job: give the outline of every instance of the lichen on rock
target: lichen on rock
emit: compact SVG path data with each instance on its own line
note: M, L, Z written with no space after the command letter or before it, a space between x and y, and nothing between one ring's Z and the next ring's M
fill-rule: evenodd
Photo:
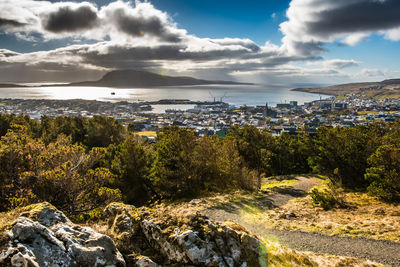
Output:
M126 266L125 261L113 241L110 237L99 233L88 227L83 227L72 223L64 214L48 203L43 203L30 208L17 219L9 232L11 240L7 251L3 251L0 255L0 265L23 266Z
M120 203L113 203L107 206L103 213L108 224L107 235L99 233L91 228L74 224L61 212L48 203L42 203L25 208L20 217L15 220L8 234L10 238L9 246L0 255L0 266L127 266L152 267L169 266L267 266L267 255L262 242L239 227L233 227L228 223L216 223L203 216L196 214L187 215L183 218L172 214L164 214L148 208L138 208Z
M173 223L177 221L167 217L161 219L152 216L148 210L122 204L114 203L105 209L105 214L109 215L108 219L114 236L117 240L117 245L126 246L126 244L141 244L143 247L131 246L132 251L129 253L145 253L150 261L163 265L170 265L185 266L189 265L200 266L267 266L267 256L265 247L262 242L255 237L246 232L235 230L225 224L212 222L205 217L197 214L181 220L180 221L185 223ZM139 265L139 260L136 260L136 266L148 266L146 265Z

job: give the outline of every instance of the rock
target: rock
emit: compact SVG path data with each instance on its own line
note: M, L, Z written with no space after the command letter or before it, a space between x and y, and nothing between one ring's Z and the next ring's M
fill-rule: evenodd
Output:
M192 265L199 266L266 266L267 260L266 250L261 241L245 232L239 232L222 223L215 224L206 218L198 214L184 220L185 224L177 225L173 224L171 219L154 220L148 215L148 211L137 209L132 206L128 207L123 205L119 208L117 203L112 206L106 208L108 214L113 214L113 218L109 218L112 226L113 233L118 239L122 237L124 242L116 242L122 246L129 244L148 244L147 248L132 247L136 253L152 250L154 255L149 258L154 264L169 265L188 266ZM148 260L144 259L140 261L147 265ZM139 262L137 259L136 266Z
M201 199L192 199L189 203L189 204L196 205L200 204L202 201Z
M62 213L48 203L44 203L36 206L29 212L25 213L17 219L9 233L11 240L8 250L0 255L0 264L9 264L13 266L126 266L125 262L121 254L117 249L112 239L108 236L99 233L88 227L84 227L74 224Z
M137 257L137 260L135 264L136 267L159 267L161 266L157 264L149 258L144 256L141 256Z

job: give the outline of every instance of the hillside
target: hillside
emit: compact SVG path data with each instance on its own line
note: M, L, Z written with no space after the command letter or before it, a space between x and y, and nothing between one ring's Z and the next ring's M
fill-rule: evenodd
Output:
M96 81L88 81L68 84L71 86L100 86L124 88L133 87L144 87L167 86L199 85L214 84L246 84L244 83L238 83L230 81L213 81L198 79L191 77L185 77L167 76L149 72L133 70L115 70L117 71L112 71L104 75L100 80Z
M352 83L331 86L318 88L296 88L291 90L296 91L300 91L304 92L315 93L338 96L345 95L350 93L363 94L373 97L381 98L390 97L400 97L400 79L391 79L378 82Z

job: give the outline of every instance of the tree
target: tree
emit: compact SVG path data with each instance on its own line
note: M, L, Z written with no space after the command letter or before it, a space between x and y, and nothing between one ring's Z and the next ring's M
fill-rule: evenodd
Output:
M20 174L21 183L24 186L31 189L39 201L47 201L51 203L69 214L74 215L104 206L111 202L121 200L121 194L119 189L113 189L114 177L108 169L102 168L92 169L104 155L106 149L100 148L93 148L87 154L84 147L70 144L71 138L60 135L57 142L49 144L41 153L38 158L38 162L29 170Z
M21 195L23 190L22 184L21 186L20 174L34 168L37 164L37 160L40 159L40 154L46 149L43 143L34 139L29 136L27 126L12 124L7 134L1 138L0 145L0 209L4 211L10 206L10 200L18 195L21 197L21 201L25 203L29 200L26 199L22 200L25 197ZM28 194L31 192L24 192Z
M250 125L246 125L241 128L235 126L230 129L228 136L232 137L236 141L236 145L240 155L243 159L245 163L248 168L257 170L259 173L264 172L269 172L269 164L265 160L270 158L270 153L268 153L273 147L274 140L271 134L265 131L260 131L254 126Z
M368 162L370 166L366 171L365 178L370 184L367 189L370 194L375 195L381 198L386 201L400 201L400 148L393 145L383 145L378 148L375 153L368 158Z
M219 179L224 182L222 184L227 188L243 188L247 189L248 181L244 180L248 178L248 173L242 173L243 161L240 156L239 151L236 144L236 140L231 137L226 137L228 138L222 139L221 143L217 151L217 156L216 160L217 166L218 171L221 178Z
M151 160L149 148L146 148L144 143L139 140L137 136L130 134L124 142L120 146L113 160L112 161L111 168L117 175L117 183L128 203L135 204L143 204L151 198L151 196L154 192L151 182L148 177L151 166Z
M85 140L84 144L90 148L95 147L106 147L111 144L120 144L126 138L125 133L125 128L116 120L114 118L101 116L95 116L92 118L87 120L85 125L86 133Z
M187 196L193 193L197 193L196 185L200 182L193 175L193 163L192 158L196 140L196 136L193 130L194 129L174 127L164 127L162 131L158 133L155 149L155 158L152 169L152 180L158 191L162 197L177 198Z
M293 174L306 173L311 170L308 163L308 158L310 155L312 147L310 140L306 135L302 134L294 136L287 133L283 133L283 134L275 138L275 143L272 149L273 153L272 152L271 164L273 175Z
M218 186L222 186L222 178L219 171L217 159L218 157L218 152L220 147L220 143L217 136L211 136L205 135L196 142L193 154L193 173L195 173L197 181L201 181L201 184L196 186L201 190L213 190Z
M333 129L319 128L314 142L316 153L309 158L310 165L314 168L314 171L327 175L336 182L340 182L343 186L355 189L360 188L365 188L368 184L364 177L365 169L368 167L367 160L380 144L381 140L381 136L376 132L374 128L368 127L358 126L350 128L340 128L338 127Z

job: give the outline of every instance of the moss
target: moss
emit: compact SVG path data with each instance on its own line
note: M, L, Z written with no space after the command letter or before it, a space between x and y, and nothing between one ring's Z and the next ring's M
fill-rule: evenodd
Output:
M41 202L43 203L38 203L29 205L22 208L21 209L21 213L20 215L31 219L33 220L37 219L37 218L42 211L49 208L51 209L55 209L57 208L47 202Z

